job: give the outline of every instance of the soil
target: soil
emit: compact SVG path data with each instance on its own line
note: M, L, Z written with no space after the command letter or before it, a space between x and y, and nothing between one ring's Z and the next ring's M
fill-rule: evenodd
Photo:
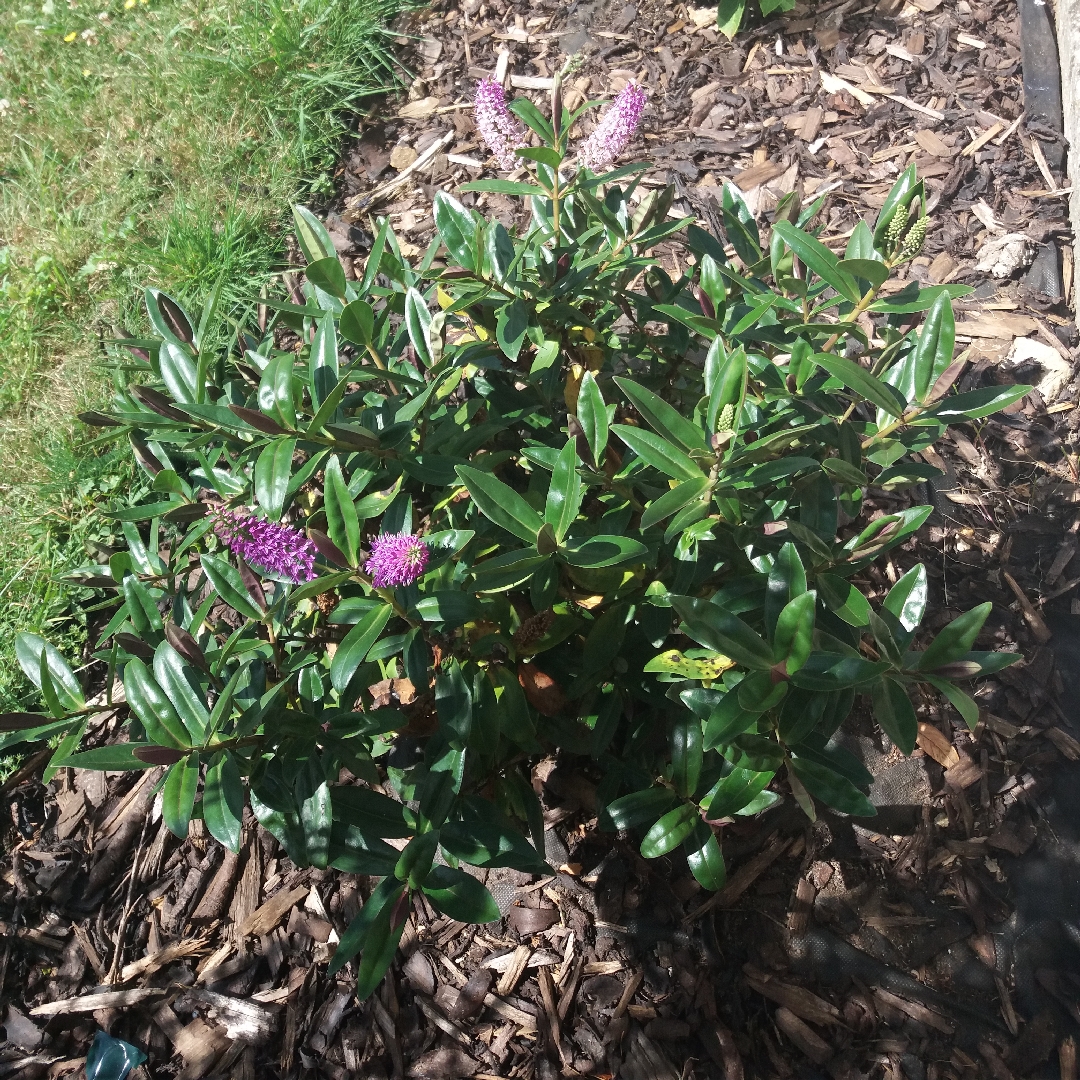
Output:
M979 647L1016 649L1025 661L977 685L981 719L974 732L938 701L921 701L919 749L907 760L863 717L849 741L874 774L875 819L857 820L823 812L813 824L791 803L723 830L729 884L706 897L679 859L643 861L631 841L596 832L595 776L576 759L541 761L533 774L545 807L553 878L494 872L489 884L506 912L503 922L472 928L418 908L390 974L369 1002L356 1003L350 969L329 979L326 960L372 883L346 875L294 867L267 834L247 828L239 857L224 853L195 823L188 841L178 844L151 809L156 770L133 776L65 771L42 787L40 757L2 788L10 816L1 897L0 992L7 1006L0 1076L75 1076L99 1027L148 1052L137 1078L551 1077L962 1080L1032 1076L1075 1080L1080 1014L1080 666L1078 400L1076 335L1060 134L1025 108L1018 19L1011 1L927 0L805 4L728 42L715 31L715 10L651 2L437 2L399 27L404 58L416 75L408 94L367 120L339 168L339 198L326 217L348 275L360 271L374 215L389 215L407 254L420 255L430 241L432 192L492 173L469 109L474 80L497 70L543 105L543 84L574 50L586 58L567 86L567 104L612 93L634 77L651 95L637 151L655 163L645 182L678 186L672 214L696 213L707 225L727 179L763 218L798 184L806 198L826 192L824 243L841 246L857 219L879 207L896 175L913 160L927 184L935 224L909 276L928 283L964 282L976 291L957 304L958 340L970 350L960 390L991 382L1031 382L1038 388L1003 414L959 429L923 457L946 474L915 496L936 510L923 534L867 577L879 595L914 561L925 562L936 592L929 630L986 599L994 608ZM510 219L511 205L490 194L473 204ZM879 494L890 511L913 500Z

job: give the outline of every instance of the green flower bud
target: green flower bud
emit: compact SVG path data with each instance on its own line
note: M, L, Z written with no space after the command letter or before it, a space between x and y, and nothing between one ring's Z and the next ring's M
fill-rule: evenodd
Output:
M723 407L719 415L717 425L718 432L728 432L733 431L733 423L735 415L735 410L734 405L729 403Z
M891 220L885 235L886 244L890 250L895 249L904 234L910 219L910 205L898 209Z
M912 258L921 251L928 231L929 219L926 215L917 220L906 235L901 252L902 258Z

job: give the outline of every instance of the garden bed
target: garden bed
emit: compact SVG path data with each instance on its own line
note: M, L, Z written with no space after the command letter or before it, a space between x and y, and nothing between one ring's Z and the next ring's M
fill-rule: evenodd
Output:
M915 561L926 563L935 599L929 630L985 600L993 603L986 639L1024 653L1025 662L979 683L980 725L973 731L940 703L921 702L919 749L907 760L866 719L854 725L849 744L875 775L876 819L823 813L811 824L792 802L723 830L729 883L710 898L676 857L646 863L632 843L597 831L595 771L586 758L543 759L532 773L545 810L553 878L490 870L487 883L506 914L503 922L471 927L419 907L407 926L401 958L373 998L358 1006L350 976L326 977L326 961L369 885L345 874L294 868L267 833L246 828L239 857L226 853L197 825L182 844L148 811L157 774L61 773L46 791L30 772L5 784L13 821L1 986L25 1018L8 1013L8 1063L26 1077L75 1071L97 1026L148 1050L148 1076L418 1076L816 1077L933 1080L1018 1076L1074 1078L1080 1002L1077 949L1080 734L1076 526L1080 522L1071 251L1058 242L1070 232L1053 131L1023 117L1019 30L1012 3L883 0L875 5L816 5L725 42L702 10L647 4L433 6L412 25L415 84L341 163L340 200L326 219L349 276L361 270L374 215L389 215L407 255L418 259L432 238L431 196L484 173L469 106L474 80L496 69L537 99L567 50L590 50L566 95L604 96L634 77L651 91L644 132L648 185L677 184L672 215L715 221L722 182L733 180L762 217L798 184L807 196L830 192L822 242L841 248L858 218L876 208L911 159L927 182L933 228L907 273L925 283L964 282L976 291L957 303L957 336L971 351L958 388L1026 380L1038 388L1014 406L923 453L946 477L911 497L877 494L882 511L932 501L931 526L866 578L879 596ZM386 698L408 706L411 685L386 685ZM683 249L671 242L664 258L677 270ZM487 194L487 212L512 211Z

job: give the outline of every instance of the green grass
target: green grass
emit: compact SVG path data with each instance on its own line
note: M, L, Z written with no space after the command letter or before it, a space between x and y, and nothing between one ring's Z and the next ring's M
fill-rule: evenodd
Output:
M87 562L87 542L109 542L112 530L97 508L133 481L123 448L92 443L98 433L75 422L75 413L108 398L108 374L101 342L116 324L141 325L137 301L142 285L156 285L192 303L221 278L225 308L255 294L281 263L289 203L315 199L331 190L332 171L348 119L397 77L384 28L406 0L47 0L31 4L12 1L0 22L0 462L0 711L21 704L28 689L13 659L13 637L19 629L35 629L61 644L76 664L85 630L70 593L53 580L65 567Z

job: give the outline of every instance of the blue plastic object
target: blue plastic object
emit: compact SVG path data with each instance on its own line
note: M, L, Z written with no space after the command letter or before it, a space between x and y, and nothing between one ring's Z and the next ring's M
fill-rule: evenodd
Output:
M100 1029L96 1034L87 1056L85 1070L87 1080L125 1080L131 1070L147 1060L147 1055L133 1045L109 1035Z

